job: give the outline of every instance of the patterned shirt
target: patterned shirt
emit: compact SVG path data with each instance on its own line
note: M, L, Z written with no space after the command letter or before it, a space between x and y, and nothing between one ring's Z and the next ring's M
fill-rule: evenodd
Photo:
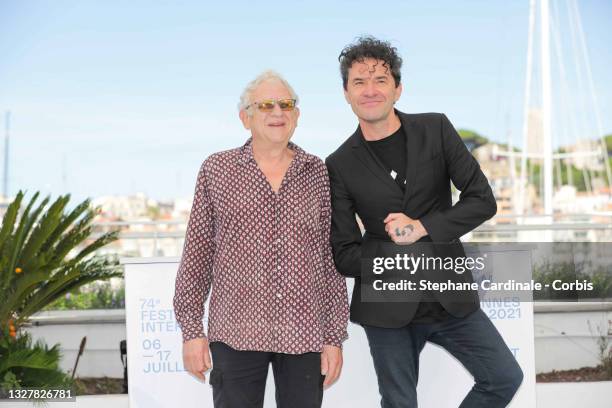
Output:
M175 287L174 310L185 341L204 336L203 326L204 302L211 290L207 337L210 342L221 341L238 350L252 350L296 354L321 351L323 345L339 346L347 338L348 306L346 281L335 269L329 238L331 222L330 190L327 170L322 160L290 142L289 146L295 153L278 192L274 192L253 157L252 142L250 138L243 147L213 154L200 167Z

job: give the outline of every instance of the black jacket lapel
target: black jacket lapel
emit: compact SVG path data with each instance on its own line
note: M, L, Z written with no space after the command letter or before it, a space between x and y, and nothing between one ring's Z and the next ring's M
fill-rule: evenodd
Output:
M354 134L351 137L353 151L358 160L360 160L364 165L368 169L383 182L392 188L397 192L402 193L400 188L387 172L385 168L370 150L366 144L365 140L363 138L360 128L358 127Z
M417 176L417 166L420 137L420 131L414 122L405 114L396 110L395 111L400 119L406 138L407 159L406 176L406 182L403 203L403 208L406 208L406 205L412 193Z

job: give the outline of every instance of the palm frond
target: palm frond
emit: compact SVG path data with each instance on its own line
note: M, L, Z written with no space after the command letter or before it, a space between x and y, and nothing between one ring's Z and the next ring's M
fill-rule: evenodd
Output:
M19 191L16 196L13 202L9 205L5 214L2 221L2 227L0 230L0 253L2 253L3 245L7 237L13 232L14 226L18 213L24 194L22 191Z
M15 268L17 259L24 240L27 234L28 226L31 225L31 220L29 214L30 210L37 198L40 192L36 192L28 204L22 215L18 226L16 230L12 239L8 241L9 247L8 253L10 258L9 265L9 271L13 271Z
M123 267L119 265L116 259L109 259L105 257L94 257L71 267L69 271L47 282L24 302L25 306L20 312L20 316L24 317L29 316L35 312L42 309L60 297L88 283L109 279L113 277L119 277L123 275Z
M27 270L34 261L39 260L41 254L38 253L44 242L53 232L61 220L61 216L68 199L64 196L60 196L50 207L41 218L40 221L33 230L24 246L19 258L24 260L21 263L23 269ZM39 263L44 263L44 260L40 260Z
M90 208L89 198L64 215L70 195L61 196L46 208L51 198L47 197L35 207L39 192L34 193L18 221L19 210L24 195L21 191L7 209L0 232L0 287L5 296L0 305L0 324L12 317L17 322L24 322L33 314L69 291L73 291L87 283L122 275L122 269L115 260L106 259L95 255L96 251L118 238L118 231L104 233L92 242L88 242L93 232L92 222L98 210ZM19 273L15 273L17 265L20 269ZM76 252L76 256L69 256L72 252Z

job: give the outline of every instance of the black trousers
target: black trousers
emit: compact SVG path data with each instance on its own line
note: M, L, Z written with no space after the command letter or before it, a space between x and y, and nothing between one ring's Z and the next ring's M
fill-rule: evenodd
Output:
M213 363L213 368L210 374L210 383L213 389L214 408L262 408L264 403L264 397L268 368L271 362L274 376L276 392L276 402L278 408L320 408L322 403L324 377L321 373L320 353L307 353L297 355L256 351L242 351L236 350L221 342L211 342L210 347Z
M435 323L415 323L399 328L382 328L364 325L377 375L382 408L417 408L417 386L419 370L419 356L427 341L434 343L446 349L473 375L475 383L461 404L459 408L502 408L509 404L523 380L523 373L514 356L495 327L481 308L464 318L452 318L446 321ZM445 384L440 384L440 392L444 392Z

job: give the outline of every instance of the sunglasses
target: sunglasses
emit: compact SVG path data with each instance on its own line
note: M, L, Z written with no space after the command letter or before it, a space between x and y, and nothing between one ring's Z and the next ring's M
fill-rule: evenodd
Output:
M256 105L260 112L271 112L274 108L277 103L279 107L282 111L292 111L296 106L296 99L283 99L277 100L271 99L268 99L257 102L254 102L248 105L246 109L254 105Z

